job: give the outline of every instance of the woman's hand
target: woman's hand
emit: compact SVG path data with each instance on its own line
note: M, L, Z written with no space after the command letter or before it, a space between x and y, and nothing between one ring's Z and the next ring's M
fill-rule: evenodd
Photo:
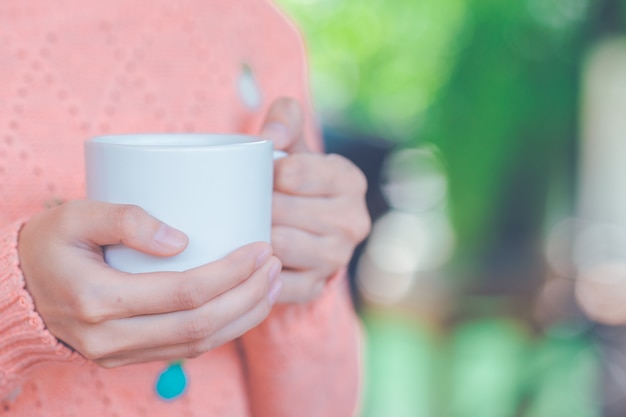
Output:
M87 358L105 367L110 367L150 361L194 357L238 337L261 322L268 315L279 284L280 261L272 256L272 248L266 243L256 243L240 248L221 260L184 272L129 274L112 269L103 261L102 245L121 243L146 253L158 256L172 256L182 251L188 245L186 236L157 220L138 207L86 201L73 201L45 211L32 218L20 232L18 248L22 270L38 311L51 333Z
M339 155L314 153L305 142L301 107L292 99L278 99L271 107L266 118L261 135L274 142L274 148L287 151L289 156L276 161L274 182L272 244L276 255L283 263L284 268L281 274L284 286L279 297L279 302L308 302L320 295L328 279L336 272L348 264L355 248L367 235L370 229L370 219L365 200L367 185L364 175L354 164Z

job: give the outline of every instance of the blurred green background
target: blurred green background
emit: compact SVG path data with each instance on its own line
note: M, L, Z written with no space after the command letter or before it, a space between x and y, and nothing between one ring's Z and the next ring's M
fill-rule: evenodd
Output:
M311 75L316 109L324 128L328 150L350 156L365 172L370 182L368 201L374 224L371 236L358 250L350 270L355 303L366 329L365 389L361 417L433 416L438 417L534 417L626 415L621 395L611 395L607 375L623 371L608 365L607 343L616 330L592 321L583 314L574 299L575 259L571 259L572 242L562 233L578 214L584 89L587 66L596 48L624 34L625 1L611 0L278 0L278 4L297 22L305 37L311 59Z

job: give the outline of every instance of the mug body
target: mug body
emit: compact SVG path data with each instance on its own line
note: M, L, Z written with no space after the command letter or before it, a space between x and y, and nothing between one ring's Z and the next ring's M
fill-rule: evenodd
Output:
M112 203L138 205L153 216L188 235L190 244L180 255L164 258L147 255L121 245L112 245L105 248L105 260L110 266L128 272L181 271L193 268L221 258L243 245L257 241L269 242L271 230L271 202L273 179L273 148L271 142L252 136L228 134L129 134L90 138L85 144L86 179L87 195L89 199Z

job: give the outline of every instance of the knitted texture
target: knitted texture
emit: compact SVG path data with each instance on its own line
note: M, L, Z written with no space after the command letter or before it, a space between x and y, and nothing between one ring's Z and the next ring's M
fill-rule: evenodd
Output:
M83 142L88 137L104 134L143 132L228 132L257 133L269 104L278 97L291 96L303 103L307 112L306 131L311 146L319 148L319 139L314 126L307 88L305 50L295 28L267 0L4 0L0 2L0 230L0 396L0 414L10 416L207 416L351 416L355 410L359 372L357 319L349 306L342 276L332 281L321 298L306 306L277 306L268 319L243 337L184 364L190 381L187 393L170 403L156 397L154 381L167 364L158 362L106 370L91 363L61 344L47 331L25 286L17 251L19 228L32 215L62 201L84 198Z

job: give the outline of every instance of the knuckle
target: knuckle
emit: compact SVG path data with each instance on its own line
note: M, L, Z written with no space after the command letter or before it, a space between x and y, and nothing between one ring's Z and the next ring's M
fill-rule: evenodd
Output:
M365 195L368 189L368 183L367 178L365 175L358 167L354 166L354 175L352 181L353 185L353 189L360 195Z
M348 202L346 202L342 211L343 215L340 222L337 225L343 232L350 241L352 243L359 243L365 239L369 234L371 230L371 219L369 211L364 202L360 202L358 205Z
M361 213L359 216L355 216L355 224L353 232L353 236L355 237L357 242L360 242L366 238L370 234L371 230L371 218L367 209L368 208L363 208Z
M255 284L252 289L252 293L251 300L256 300L257 302L268 299L268 295L270 287L270 280L267 274L256 274L259 275L256 280Z
M105 320L105 316L99 306L99 302L97 301L97 297L93 297L90 291L84 291L79 292L74 296L73 303L74 314L81 322L89 324L97 324L101 323Z
M330 154L326 154L325 157L326 163L331 170L336 173L337 177L345 177L346 173L352 175L354 169L352 164L349 160L342 156L337 154L332 153Z
M349 162L346 158L338 154L334 153L330 153L325 155L325 158L328 164L336 169L343 170L345 170L347 165Z
M280 192L275 191L274 189L272 196L272 213L273 217L277 217L276 214L277 211L284 211L284 207L286 202L285 199L285 195Z
M78 341L74 347L78 351L87 359L93 361L104 358L108 353L105 349L102 341L97 338L89 337L84 337Z
M214 331L215 327L211 320L206 317L198 315L195 315L192 319L182 326L182 332L184 340L198 341L206 338L211 335Z
M75 223L78 213L82 208L83 202L77 200L73 200L67 202L62 205L53 208L55 214L55 218L57 222L61 228L67 228Z
M105 369L112 369L118 367L122 365L120 361L111 359L101 359L93 361L99 366Z
M299 156L295 156L290 158L284 158L284 162L281 164L281 168L277 175L278 182L280 189L295 193L300 193L306 188L310 177L310 168L308 163L303 163L308 155Z
M327 244L328 250L323 251L324 260L324 264L333 270L344 266L348 264L352 255L352 245L347 243L342 240L337 239L333 239L333 241ZM318 282L314 280L313 283Z
M292 197L294 196L279 193L275 193L273 197L272 210L272 218L279 220L292 217L294 212L297 208L297 201Z
M185 355L186 358L195 358L213 349L213 343L209 338L196 342L187 344L187 352Z
M228 256L220 261L220 269L224 271L230 271L228 272L231 282L236 285L244 281L253 274L256 269L256 264L254 256L249 256L249 252L238 252Z
M117 209L112 211L114 216L113 223L125 238L126 239L132 239L137 235L138 229L138 225L145 213L143 209L138 206L125 204L123 205L119 205Z
M202 305L204 301L202 295L192 279L181 279L179 283L174 296L175 304L176 309L187 310L194 309Z
M299 103L295 99L288 97L283 97L279 99L279 102L283 108L283 110L292 122L298 126L301 126L303 117L303 111Z
M368 186L367 178L360 168L359 168L350 160L338 154L329 154L326 156L329 166L333 168L335 175L334 179L337 181L341 181L347 185L349 185L350 190L357 194L362 195L366 193Z
M325 251L324 255L324 264L331 268L338 268L342 266L347 263L346 257L345 257L343 248L338 245L335 250L331 250Z
M284 227L274 227L272 231L272 237L271 235L273 251L277 256L282 259L291 259L294 245L293 244L293 240L289 240L289 235L287 229Z

